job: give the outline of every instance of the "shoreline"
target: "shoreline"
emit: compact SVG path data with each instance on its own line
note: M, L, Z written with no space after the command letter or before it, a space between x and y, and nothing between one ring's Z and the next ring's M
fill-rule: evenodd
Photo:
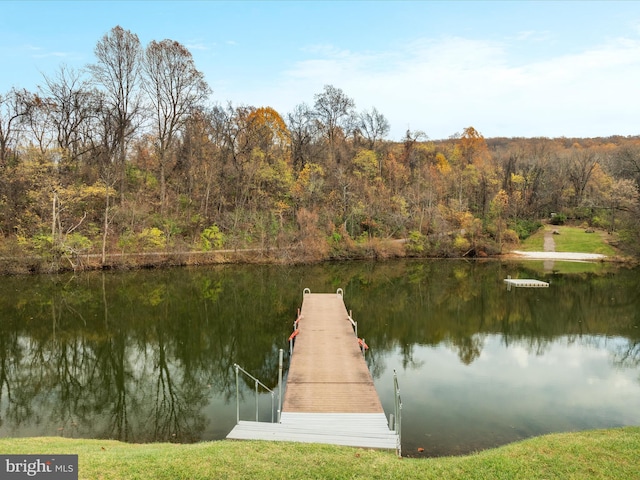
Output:
M599 262L622 263L630 265L637 265L638 261L627 257L591 253L573 252L510 250L504 253L489 255L482 257L443 257L417 256L391 249L377 252L352 252L348 256L319 258L301 254L298 248L275 248L267 249L250 248L246 249L230 249L205 251L139 252L106 254L106 264L101 264L101 255L94 253L62 258L51 261L37 256L13 257L0 257L0 275L57 274L67 272L132 270L213 265L256 264L285 265L300 265L348 261L383 261L395 259L465 259L509 261L541 260L548 261Z

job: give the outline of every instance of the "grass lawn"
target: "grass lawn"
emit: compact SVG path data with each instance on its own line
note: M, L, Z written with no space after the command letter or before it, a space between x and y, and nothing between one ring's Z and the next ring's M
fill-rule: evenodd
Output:
M138 445L106 440L82 440L58 438L38 438L0 439L0 451L4 454L79 454L79 479L152 479L156 480L199 479L385 479L394 478L429 479L637 479L640 472L640 426L614 429L547 435L466 456L423 459L397 458L394 453L323 445L271 442L216 441L189 445L163 444L144 444Z
M525 251L531 251L535 252L544 251L544 233L548 227L544 226L536 232L520 243L515 249Z
M569 226L562 226L546 225L529 238L522 242L518 249L526 251L544 251L544 236L545 232L558 231L560 235L553 235L553 239L555 243L555 250L559 252L568 252L591 253L603 254L609 256L617 256L617 251L606 242L608 233L596 230L594 233L586 233L584 228Z

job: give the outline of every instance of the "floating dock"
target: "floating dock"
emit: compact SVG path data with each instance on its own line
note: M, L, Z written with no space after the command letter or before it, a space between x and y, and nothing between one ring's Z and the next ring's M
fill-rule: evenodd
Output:
M346 309L340 289L337 294L314 294L305 290L300 314L296 322L295 345L291 359L282 409L279 423L240 421L227 437L233 439L249 439L320 443L368 448L400 450L400 439L396 431L390 429L352 324L352 320Z
M538 288L542 288L549 287L549 283L542 281L534 279L513 279L509 276L508 278L504 280L508 287L517 287Z

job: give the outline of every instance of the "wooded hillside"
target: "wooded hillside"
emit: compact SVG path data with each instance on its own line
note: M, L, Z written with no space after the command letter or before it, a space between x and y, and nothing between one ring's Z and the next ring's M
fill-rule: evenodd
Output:
M39 271L81 267L86 254L99 255L98 264L110 265L109 255L145 252L174 252L253 249L255 256L280 261L308 261L365 256L447 256L496 254L517 243L553 216L556 222L570 220L614 233L619 246L634 254L639 254L640 222L640 136L587 139L550 138L485 138L471 126L445 140L430 141L426 132L407 130L404 142L388 142L389 125L383 113L374 109L359 111L347 93L330 84L290 112L278 112L269 106L219 104L187 48L173 40L153 41L143 48L135 34L116 26L96 43L94 64L79 72L63 66L45 77L37 93L15 88L0 95L0 257L13 259L3 269Z

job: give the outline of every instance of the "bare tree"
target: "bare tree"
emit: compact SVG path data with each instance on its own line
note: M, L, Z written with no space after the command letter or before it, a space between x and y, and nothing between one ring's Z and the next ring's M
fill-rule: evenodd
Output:
M582 202L588 182L599 160L599 155L592 149L577 149L572 151L569 161L568 168L568 177L573 187L573 193L572 198L574 206L579 206Z
M21 126L27 116L29 107L27 99L28 93L24 90L11 89L7 94L0 94L0 167L4 167L7 163L18 144L21 131Z
M44 76L45 85L40 88L44 101L48 107L47 114L47 121L52 129L56 144L62 151L63 159L76 166L78 161L83 155L91 150L91 145L88 138L92 123L96 120L100 113L97 109L96 92L92 90L87 79L83 79L81 73L62 65L54 77Z
M335 155L336 140L340 137L340 132L345 137L349 135L354 128L355 118L355 104L354 100L345 95L342 90L331 85L325 85L323 92L314 96L314 112L320 128L326 136L329 142L330 162L339 161Z
M289 131L293 166L297 171L301 171L307 163L311 162L314 158L313 145L319 135L314 120L312 110L305 104L299 104L287 116L287 126Z
M30 135L31 139L37 146L41 155L45 155L52 143L52 139L49 118L54 106L48 98L36 94L30 93L25 96L26 113L23 121Z
M95 53L98 63L88 66L95 82L105 90L107 106L112 110L111 116L115 124L116 138L118 146L116 162L119 166L121 202L123 201L125 188L126 149L127 143L134 133L137 127L137 118L140 114L141 106L141 101L138 88L142 55L142 49L138 36L119 26L115 26L96 44Z
M635 180L637 185L640 187L640 147L632 144L630 145L625 145L620 148L616 154L614 159L615 163L614 169L616 174L625 178L630 178Z
M360 132L367 140L368 144L367 148L372 150L375 148L376 142L382 139L389 133L390 127L389 123L384 115L377 111L375 107L370 111L366 110L359 114L358 119L358 127Z
M166 200L166 168L169 152L177 135L191 114L207 97L210 91L202 73L196 69L193 58L188 49L176 41L166 39L160 42L152 41L146 48L144 60L144 78L143 87L149 97L153 110L153 119L156 138L156 151L159 165L161 208L164 212Z
M610 210L611 217L609 231L610 233L616 230L616 211L624 212L633 217L637 211L640 196L638 192L638 187L635 181L630 179L615 179L610 190L605 197L605 201L608 205L607 206ZM632 222L627 223L631 224Z

